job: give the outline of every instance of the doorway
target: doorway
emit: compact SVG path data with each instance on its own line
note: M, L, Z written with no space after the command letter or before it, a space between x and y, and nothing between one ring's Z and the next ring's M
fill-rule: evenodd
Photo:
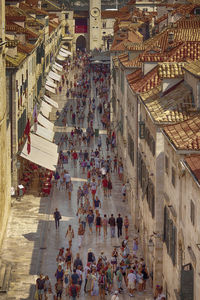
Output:
M77 49L84 51L86 50L86 40L84 36L82 35L81 35L77 38L76 43L76 50L79 50Z

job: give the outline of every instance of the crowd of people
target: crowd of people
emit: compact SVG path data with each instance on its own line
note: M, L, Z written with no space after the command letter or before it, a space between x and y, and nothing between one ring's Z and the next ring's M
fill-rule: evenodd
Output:
M75 300L79 297L94 299L104 299L119 300L121 295L133 297L146 291L146 283L150 278L144 259L138 255L138 238L129 238L129 218L120 212L116 215L102 212L103 201L112 197L113 185L112 179L113 175L117 176L122 183L121 194L121 201L125 203L127 196L126 185L123 181L123 161L116 154L116 132L110 128L110 109L109 94L110 78L109 67L105 65L90 65L88 55L84 53L78 53L77 57L67 62L59 91L65 86L67 99L62 114L57 110L57 121L61 120L64 127L69 125L74 128L70 131L62 134L59 141L59 157L58 166L54 176L55 188L66 193L68 201L74 200L71 170L77 168L86 180L78 187L76 196L78 232L73 228L72 224L68 224L63 243L68 246L60 248L56 257L55 285L52 284L48 276L41 275L36 281L36 299L70 299ZM120 246L113 247L107 257L103 250L97 253L89 247L85 258L81 252L83 240L86 235L103 236L104 239L118 237ZM54 212L55 226L57 232L59 230L62 213L56 208ZM106 138L102 140L99 130L93 128L95 122L107 132ZM161 287L157 287L155 299L160 300L166 299ZM78 241L79 252L74 254L73 248L74 240ZM69 72L75 70L74 81L68 79ZM71 98L76 99L72 104L67 100ZM86 131L81 127L86 124ZM102 200L98 194L101 190Z

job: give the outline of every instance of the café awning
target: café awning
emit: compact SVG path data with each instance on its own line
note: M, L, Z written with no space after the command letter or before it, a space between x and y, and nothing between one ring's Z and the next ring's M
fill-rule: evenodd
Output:
M52 67L52 71L56 73L59 71L53 66Z
M54 133L53 131L42 126L38 124L37 125L37 129L35 133L36 134L47 140L49 140L51 142L53 141ZM34 128L33 126L32 131Z
M55 61L55 65L59 67L59 68L63 70L63 66L60 64L56 62Z
M61 68L55 64L54 63L52 67L53 71L55 68L56 70L61 72L63 69L64 68Z
M56 58L60 61L64 61L65 59L66 58L58 54Z
M49 80L46 81L46 85L47 85L53 88L57 88L57 86L53 81Z
M45 95L44 96L44 100L53 106L53 107L58 108L58 103L54 101L54 100L49 97Z
M37 134L30 133L30 138L31 144L30 148L30 152L28 155L27 148L27 140L20 155L20 156L32 162L45 168L49 170L55 171L58 160L58 147L57 145L46 140L41 137L36 135Z
M52 71L50 71L48 75L49 77L55 80L60 82L61 80L61 76L58 74Z
M56 92L55 88L53 88L47 85L45 85L45 89L52 93L56 94Z
M70 56L69 55L61 51L59 51L59 55L66 58L66 57Z
M53 132L54 124L51 122L46 118L40 114L39 113L37 120L38 120L38 124L39 123L46 128L52 130Z
M69 49L68 46L63 45L60 47L64 49L67 50Z

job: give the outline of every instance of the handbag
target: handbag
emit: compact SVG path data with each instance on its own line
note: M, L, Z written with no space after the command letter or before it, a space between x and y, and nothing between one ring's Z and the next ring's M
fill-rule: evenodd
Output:
M60 219L58 220L62 219L62 217L60 214L58 219Z

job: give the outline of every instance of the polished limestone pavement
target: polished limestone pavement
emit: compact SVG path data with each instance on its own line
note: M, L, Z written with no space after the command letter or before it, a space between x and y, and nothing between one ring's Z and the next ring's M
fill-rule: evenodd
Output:
M69 171L73 182L73 189L71 202L69 199L65 190L60 190L55 186L51 196L42 198L29 195L24 196L20 202L16 202L11 210L11 215L8 223L7 230L0 254L0 259L12 263L12 270L10 288L7 294L0 295L0 299L8 300L15 299L34 299L35 280L40 272L49 275L53 288L55 283L56 258L59 248L68 246L65 235L68 225L71 224L75 233L72 246L73 255L80 253L81 258L85 264L87 257L88 248L92 248L96 256L100 255L102 249L109 260L114 246L120 246L124 236L124 231L122 238L111 238L109 229L108 236L104 239L102 231L100 236L97 237L93 227L93 234L90 236L87 225L81 249L78 248L78 244L77 233L78 229L77 204L77 189L86 179L86 175L82 174L79 164L75 169L70 159L69 163L64 165L64 168ZM97 194L101 201L100 215L107 214L108 217L112 212L116 217L119 213L123 216L128 215L130 223L129 232L129 247L132 254L132 245L133 237L136 236L129 212L130 210L127 202L122 202L121 191L122 184L116 174L112 172L112 179L113 187L112 196L107 198L103 196L102 188L98 187ZM113 155L114 154L106 151L105 140L106 139L105 130L101 127L100 118L96 112L95 117L94 128L99 128L102 135L102 145L101 156ZM75 107L76 99L66 99L66 88L63 88L62 93L53 98L59 103L59 110L61 111L66 103ZM71 120L68 113L68 123L66 128L63 127L61 120L55 123L56 127L55 139L57 143L63 132L70 132L71 128ZM59 229L56 231L53 216L53 212L57 206L62 216ZM153 299L149 282L147 291L140 294L136 291L135 299ZM82 286L81 294L79 299L93 299L90 295L84 294ZM130 299L129 295L125 288L125 292L118 297L121 299ZM89 150L95 149L97 140L93 139ZM94 93L94 87L92 83L91 97L93 97ZM111 299L111 295L107 295L105 299ZM77 70L71 73L71 79ZM67 146L61 149L67 152ZM82 144L81 149L87 149ZM116 289L116 284L114 284L113 291ZM70 298L63 296L63 300ZM139 250L138 257L142 256ZM86 122L84 122L84 128L86 128ZM79 146L76 151L80 151ZM98 96L96 101L98 103Z

